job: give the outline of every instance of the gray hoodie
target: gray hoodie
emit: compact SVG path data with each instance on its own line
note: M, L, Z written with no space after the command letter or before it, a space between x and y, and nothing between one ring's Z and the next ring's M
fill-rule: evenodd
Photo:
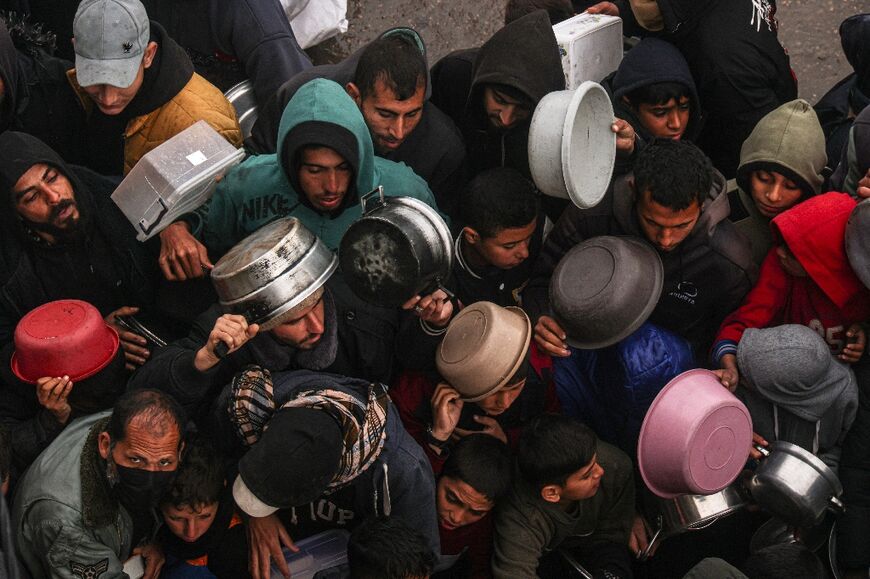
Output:
M746 403L751 415L755 432L769 441L783 440L796 444L817 455L835 471L839 461L841 444L855 418L858 402L858 392L855 376L849 367L833 358L825 341L813 330L806 326L793 324L763 329L747 329L739 343L737 356L738 366L745 386L738 389L738 396Z

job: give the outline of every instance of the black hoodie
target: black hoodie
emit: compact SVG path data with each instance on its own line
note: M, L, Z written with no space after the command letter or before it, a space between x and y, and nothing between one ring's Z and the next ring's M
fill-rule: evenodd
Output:
M0 345L9 342L19 319L30 310L49 301L66 298L82 299L91 302L104 316L119 307L148 305L152 299L152 284L156 274L156 260L147 254L147 246L136 241L134 229L110 199L112 183L86 169L70 167L52 150L36 138L23 133L7 131L0 135L0 191L5 197L5 208L0 217ZM82 233L74 239L49 245L25 227L14 206L11 191L17 181L29 168L38 163L54 166L71 181L80 217L79 227Z
M506 131L498 131L491 128L483 106L482 94L486 85L498 84L509 87L525 95L534 107L547 93L565 89L565 79L557 42L546 11L538 10L508 24L497 32L479 49L456 51L442 58L432 69L432 102L454 119L466 139L467 161L474 175L485 169L501 166L509 166L518 170L527 178L531 178L528 159L528 132L531 118Z

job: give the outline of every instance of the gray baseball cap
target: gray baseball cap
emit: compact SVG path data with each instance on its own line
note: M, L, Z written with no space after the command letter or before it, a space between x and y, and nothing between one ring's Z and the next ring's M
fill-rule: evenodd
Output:
M148 16L145 8L139 0L83 0L78 7L73 24L76 74L79 85L84 87L99 84L106 84L121 88L128 88L135 79L146 48L149 42L150 28Z

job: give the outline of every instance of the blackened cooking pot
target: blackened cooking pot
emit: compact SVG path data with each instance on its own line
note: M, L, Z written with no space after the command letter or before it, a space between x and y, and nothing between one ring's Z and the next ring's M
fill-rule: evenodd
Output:
M356 295L367 302L384 307L397 307L416 295L421 295L442 286L450 274L452 263L452 239L447 225L435 209L416 199L407 197L384 197L382 186L361 197L363 216L351 225L341 240L339 248L339 263L348 284Z

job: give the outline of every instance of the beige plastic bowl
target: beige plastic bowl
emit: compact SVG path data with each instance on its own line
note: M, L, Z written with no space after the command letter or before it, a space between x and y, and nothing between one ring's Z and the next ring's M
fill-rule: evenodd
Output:
M466 307L451 322L438 350L436 358L437 368L446 381L457 390L465 401L474 402L481 400L503 387L522 364L529 346L532 332L529 318L520 308L499 306L491 302L481 301Z

